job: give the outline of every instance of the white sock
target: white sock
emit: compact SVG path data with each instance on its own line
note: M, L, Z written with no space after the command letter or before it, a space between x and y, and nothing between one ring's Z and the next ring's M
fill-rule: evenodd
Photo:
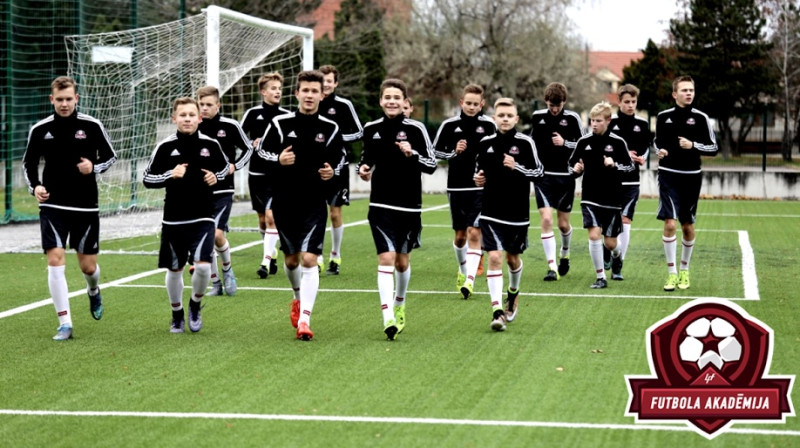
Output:
M399 306L405 304L405 299L407 292L411 274L411 266L409 265L406 271L403 272L395 271L395 293L394 306Z
M552 270L556 270L557 268L555 257L556 251L556 245L553 231L552 232L541 234L541 239L544 251L548 266Z
M689 266L695 241L696 240L687 241L682 238L682 247L681 264L680 269L689 271Z
M223 272L227 272L231 267L231 255L229 243L227 242L221 247L215 247L216 253L218 254L219 258L222 263L222 268Z
M217 283L221 282L219 275L218 267L217 262L217 256L216 251L212 253L212 259L210 263L210 282ZM195 264L195 270L196 268L196 263Z
M675 236L670 237L662 236L662 240L665 253L666 261L669 274L677 274L677 268L675 263L676 257L677 237Z
M520 258L520 266L516 270L512 270L509 265L509 289L516 291L519 287L523 270L523 262Z
M199 302L205 294L208 285L210 280L210 275L211 265L207 263L195 263L195 273L191 276L192 290L192 300Z
M299 322L310 323L310 319L315 302L319 287L319 272L318 267L314 266L312 267L303 267L300 290L300 315Z
M502 270L488 270L486 274L489 290L492 308L495 309L502 309L503 276Z
M390 320L394 320L394 311L392 305L394 297L394 266L383 266L379 265L378 268L378 277L377 277L381 307L384 323L385 324Z
M299 265L292 270L288 269L284 262L284 271L286 274L291 286L293 290L293 296L295 299L299 299L299 295L301 284L301 280L302 272Z
M72 325L67 282L65 276L65 265L60 266L48 266L48 283L50 292L60 325Z
M166 273L165 282L169 300L174 311L178 311L182 309L182 296L184 284L183 277L183 271L174 272L169 270Z
M331 238L332 244L331 248L330 257L338 259L341 258L341 242L342 244L344 226L343 225L339 227L331 227Z
M278 238L278 234L276 229L267 229L262 231L264 237L263 240L263 250L262 265L268 267L272 259L272 255L274 254L276 242Z
M571 238L573 229L571 225L569 229L566 233L561 232L561 239L562 243L561 250L560 254L561 258L568 257L570 253Z
M480 249L470 249L466 251L466 277L467 281L474 284L475 279L479 263L481 258L482 252Z
M467 275L468 271L466 263L467 263L467 257L468 245L466 244L462 247L457 247L454 242L453 247L457 261L459 265L459 270L461 274Z
M603 255L603 240L589 240L589 251L594 269L596 274L596 279L605 278L605 273Z
M96 264L94 273L90 275L84 274L84 277L87 283L87 290L88 294L93 295L97 294L99 292L98 285L99 287L100 270L99 266L100 265Z
M622 228L622 233L617 237L618 241L618 246L622 259L624 260L628 247L630 239L630 234L631 224L627 224L623 223Z

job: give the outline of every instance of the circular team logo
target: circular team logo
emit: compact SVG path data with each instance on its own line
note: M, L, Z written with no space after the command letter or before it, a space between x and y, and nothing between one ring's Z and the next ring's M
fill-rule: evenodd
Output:
M693 125L697 123L696 122L695 119L690 117L691 118L688 118L686 122L688 126L689 125Z
M724 299L697 299L681 307L673 314L651 326L646 332L648 359L652 377L626 376L629 392L629 401L626 416L634 416L637 422L667 422L684 421L707 439L716 437L735 422L762 423L785 423L785 416L795 416L790 396L795 375L773 376L768 374L772 356L773 332L770 327L750 315L740 306Z
M568 126L568 123L566 119L562 119L559 123L560 126Z
M77 139L86 139L87 137L86 133L82 130L78 130L75 134L74 138Z
M396 140L400 141L404 141L408 139L407 134L403 131L401 131L397 134L396 139Z
M224 130L220 129L217 133L217 137L222 137L222 138L226 137L226 132Z
M210 151L206 148L205 147L200 150L200 156L205 157L210 157Z
M633 128L633 132L641 132L641 129L639 125L635 125Z
M612 145L608 145L604 147L604 152L608 153L612 153L614 150Z
M330 115L336 115L336 109L332 107L328 110L327 114Z
M320 143L325 141L325 137L324 134L320 133L318 133L315 138L315 141L319 143Z
M514 155L518 155L520 151L519 152L519 148L516 146L512 146L509 150L509 154Z
M483 134L485 133L485 129L481 126L478 126L475 131L478 134Z

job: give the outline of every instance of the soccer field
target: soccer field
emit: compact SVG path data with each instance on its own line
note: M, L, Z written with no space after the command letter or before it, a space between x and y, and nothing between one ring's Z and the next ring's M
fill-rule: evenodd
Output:
M502 334L490 330L491 312L485 276L477 278L474 297L465 301L455 287L456 268L446 195L424 197L422 247L413 253L406 328L396 341L385 340L376 283L377 258L366 218L368 201L356 200L345 211L342 275L322 277L311 326L316 336L310 343L296 340L288 317L291 292L283 271L262 281L255 275L262 251L254 214L232 218L230 240L239 289L235 296L205 298L201 333L169 334L170 309L162 271L157 270L158 235L102 242L101 279L106 312L101 321L92 321L76 256L68 254L67 277L71 294L75 339L60 344L51 340L58 324L49 298L45 256L37 253L0 254L3 292L0 298L0 446L112 446L441 447L531 446L552 447L800 447L800 422L789 416L784 424L738 424L709 442L685 424L638 424L624 415L629 397L624 375L649 376L644 330L691 299L708 296L733 300L775 331L771 375L795 375L800 365L800 282L799 278L800 202L704 200L700 202L690 290L669 293L662 290L666 272L656 200L643 198L638 206L622 282L610 281L607 290L590 290L594 275L576 201L570 273L557 282L542 282L546 270L535 209L525 254L519 316Z

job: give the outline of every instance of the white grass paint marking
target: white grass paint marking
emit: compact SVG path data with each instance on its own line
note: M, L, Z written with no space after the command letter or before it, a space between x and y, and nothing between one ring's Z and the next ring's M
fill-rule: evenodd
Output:
M745 299L750 300L760 300L760 296L758 286L758 281L756 273L754 253L749 238L749 233L746 231L739 231L739 243L742 254L742 273Z
M629 299L669 299L692 300L700 298L707 299L721 299L735 301L751 300L746 298L731 298L709 297L687 296L675 295L667 293L663 295L624 295L602 294L581 294L559 293L531 293L521 292L520 296L540 297L549 298L570 298L609 299L631 298ZM362 289L331 289L321 288L317 291L327 293L341 293L378 294L378 290ZM429 291L409 290L408 293L418 295L423 297L426 295L449 295L461 297L460 292L448 291ZM269 291L278 291L290 293L293 289L286 287L251 287L241 286L236 290ZM120 285L117 287L126 288L163 288L163 285L152 285L138 284L136 285ZM472 295L484 295L488 296L489 292L476 291ZM191 286L186 285L183 289L191 289Z
M462 426L513 427L568 429L611 430L694 432L695 430L685 425L647 425L557 422L535 421L515 421L493 420L425 418L405 417L375 417L271 414L223 413L202 413L110 411L60 411L0 409L0 415L36 416L107 417L152 418L197 419L235 420L294 421L392 424L442 425ZM739 428L729 428L725 432L740 434L800 437L800 431Z
M53 303L51 296L50 298L42 300L5 311L0 312L0 319L4 318L42 307ZM132 281L162 272L166 269L155 269L119 279L99 285L102 290L110 287L121 286ZM229 250L235 252L255 246L263 244L263 240L259 240L237 246ZM444 204L422 209L422 212L434 211L449 207L449 204ZM68 298L76 297L85 293L85 288L68 293ZM344 227L349 227L366 224L369 220L363 220L345 224ZM41 251L37 251L34 253L41 253ZM329 226L326 231L330 230ZM123 252L115 252L119 254Z

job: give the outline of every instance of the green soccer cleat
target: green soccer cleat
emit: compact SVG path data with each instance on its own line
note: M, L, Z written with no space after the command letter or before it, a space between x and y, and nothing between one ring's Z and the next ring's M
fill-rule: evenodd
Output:
M689 271L687 270L681 270L679 273L678 279L677 286L679 289L684 290L688 289L690 286Z
M663 288L665 292L666 291L674 291L678 283L678 275L673 273L670 273L666 282ZM687 280L688 282L688 278L687 276Z
M466 300L470 298L473 292L474 287L473 282L469 281L465 281L461 287L460 290L463 296L463 299Z
M386 334L388 340L392 341L395 340L396 336L399 331L395 320L393 319L385 323L384 333Z
M394 306L394 312L396 320L397 334L401 333L404 329L405 325L405 305Z
M456 287L456 289L460 291L466 280L466 275L460 272L459 272L457 276Z

